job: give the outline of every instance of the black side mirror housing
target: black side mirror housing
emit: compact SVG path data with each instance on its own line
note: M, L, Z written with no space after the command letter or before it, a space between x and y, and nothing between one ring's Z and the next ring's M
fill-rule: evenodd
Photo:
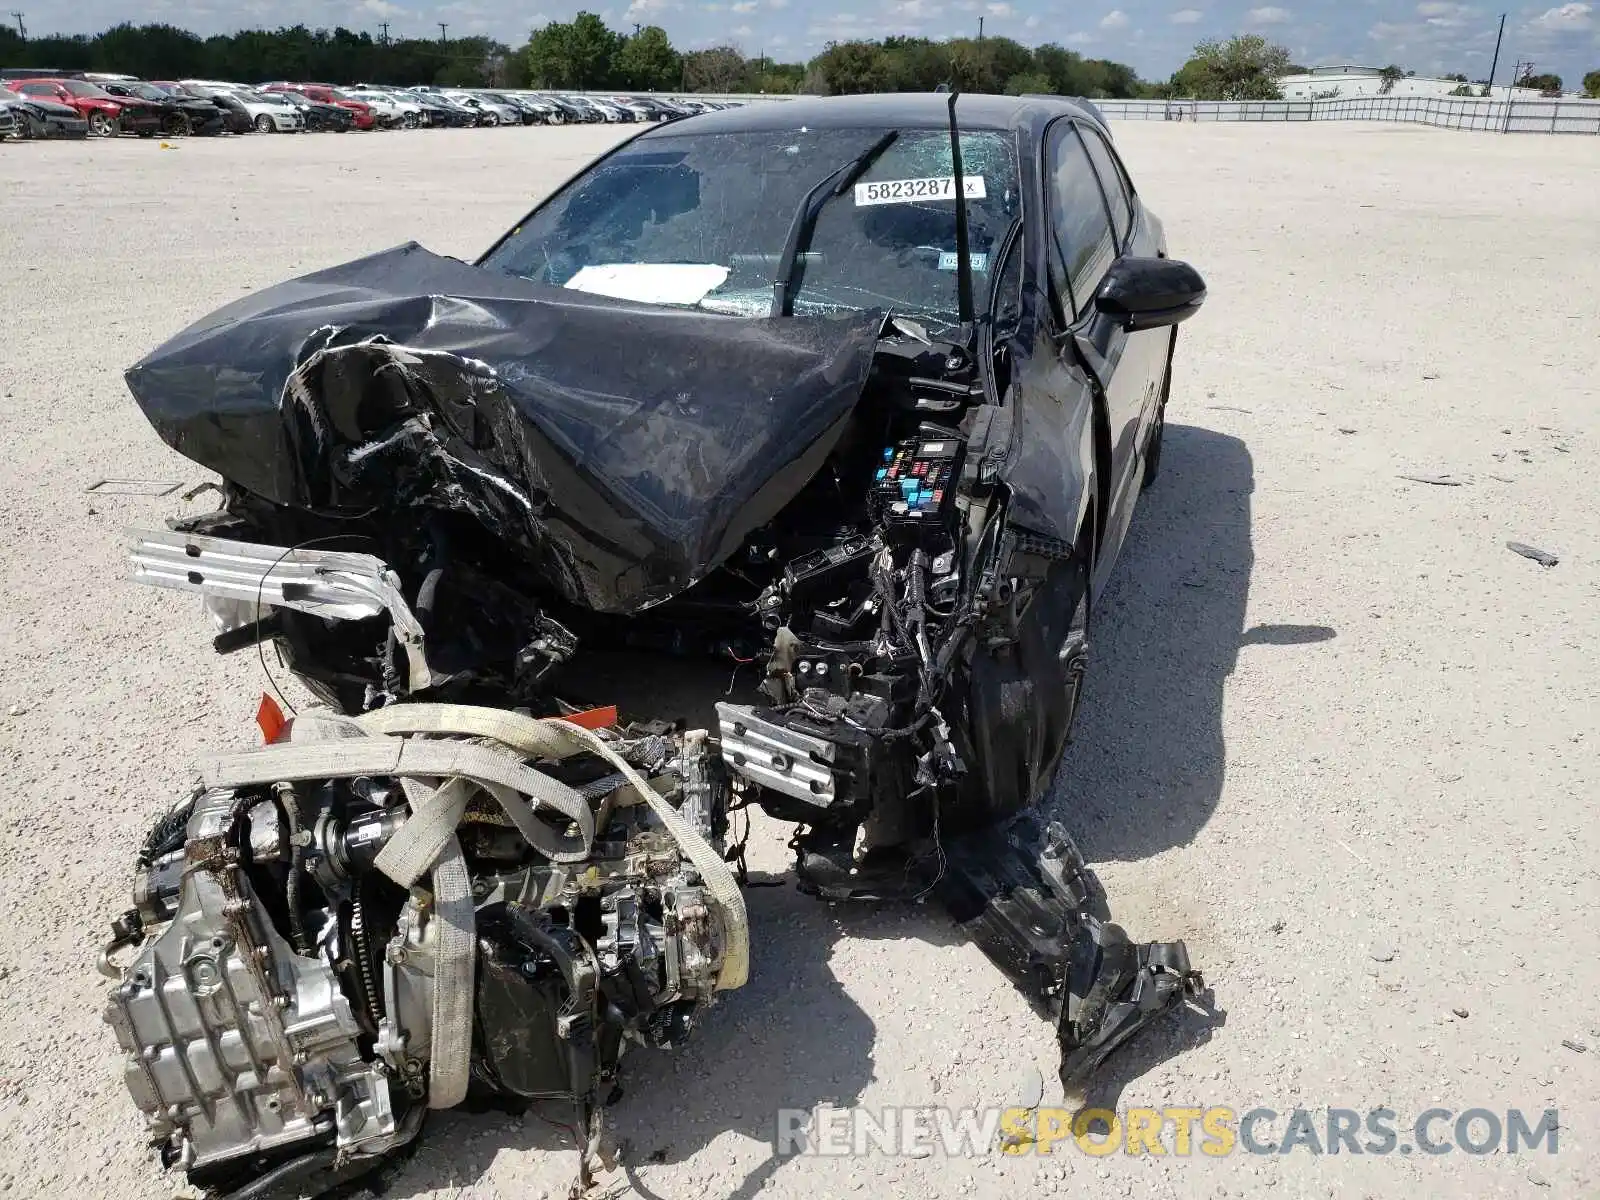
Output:
M1177 325L1191 316L1201 307L1206 295L1206 287L1198 271L1185 262L1166 258L1125 256L1116 260L1107 272L1095 297L1096 308L1102 314L1117 322L1128 332Z

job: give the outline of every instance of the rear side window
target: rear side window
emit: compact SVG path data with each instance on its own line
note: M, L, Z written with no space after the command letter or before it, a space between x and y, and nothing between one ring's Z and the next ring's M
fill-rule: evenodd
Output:
M1073 123L1064 120L1053 127L1049 145L1048 169L1049 203L1053 240L1052 273L1066 316L1073 319L1088 309L1096 288L1116 255L1116 242L1099 180Z
M1118 248L1126 246L1133 219L1131 200L1126 179L1101 135L1091 128L1080 126L1079 131L1101 181L1109 205Z

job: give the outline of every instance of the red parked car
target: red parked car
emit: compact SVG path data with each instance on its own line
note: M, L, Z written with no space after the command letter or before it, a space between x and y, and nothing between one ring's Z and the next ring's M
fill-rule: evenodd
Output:
M69 105L88 122L91 135L104 137L115 136L119 131L148 136L161 131L166 113L161 105L135 97L116 97L91 82L73 79L40 78L5 81L4 86L16 93Z
M372 130L376 124L376 114L370 105L345 95L331 86L319 84L274 83L259 87L260 92L279 92L294 91L321 103L334 104L351 111L354 117L353 128L360 130Z

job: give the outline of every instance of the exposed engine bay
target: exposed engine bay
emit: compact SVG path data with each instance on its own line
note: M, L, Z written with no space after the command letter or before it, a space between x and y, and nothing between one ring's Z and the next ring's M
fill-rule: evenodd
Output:
M794 322L796 344L759 353L740 378L798 379L751 466L748 437L717 437L720 415L680 376L646 406L587 440L510 401L523 359L492 362L374 335L364 319L333 337L312 305L258 414L239 402L202 413L157 393L233 352L192 341L130 372L130 383L164 437L224 473L222 508L134 539L135 578L203 595L220 651L272 655L321 700L256 749L212 760L192 796L156 823L140 857L133 908L117 924L103 967L117 981L107 1015L128 1056L127 1080L166 1162L222 1196L312 1195L359 1176L414 1140L427 1110L472 1102L574 1104L584 1170L607 1157L601 1121L626 1046L674 1047L689 1037L718 992L744 983L749 941L728 814L749 804L794 824L798 886L825 899L937 899L1059 1028L1063 1083L1074 1093L1115 1047L1199 984L1182 943L1133 944L1110 919L1097 883L1063 828L1033 811L1060 759L1079 700L1088 645L1087 547L1012 515L1019 496L1037 511L1048 491L1008 472L1014 425L988 398L1012 370L1003 345L938 338L904 319ZM669 408L700 433L660 451L688 461L695 506L653 466L621 479L609 466ZM616 308L518 297L518 320L605 323ZM707 330L702 370L718 371L718 317L673 320ZM255 451L218 459L226 425ZM426 331L446 325L435 289ZM540 396L574 394L545 379Z

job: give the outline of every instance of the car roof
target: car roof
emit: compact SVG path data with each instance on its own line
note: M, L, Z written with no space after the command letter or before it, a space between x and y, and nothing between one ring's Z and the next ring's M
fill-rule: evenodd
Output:
M671 136L692 132L742 132L792 129L797 126L844 128L869 127L948 128L948 93L888 93L775 101L714 110L668 125L658 135ZM1043 122L1061 115L1087 116L1103 125L1099 112L1086 100L1056 96L1001 96L985 94L962 94L956 104L957 121L963 129L1006 129Z

